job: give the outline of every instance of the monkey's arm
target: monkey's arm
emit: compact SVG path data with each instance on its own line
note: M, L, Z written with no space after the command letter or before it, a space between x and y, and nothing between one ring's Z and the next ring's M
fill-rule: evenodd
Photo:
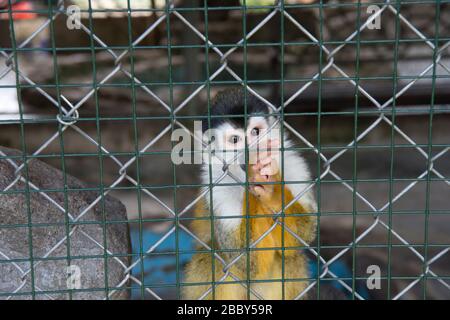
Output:
M302 242L292 235L287 229L288 228L308 244L314 240L316 232L316 226L317 220L314 208L309 207L302 204L301 199L289 204L295 199L288 187L284 185L284 195L282 192L282 184L276 184L270 198L265 200L265 205L269 207L270 211L276 213L282 211L283 207L285 208L284 213L285 213L284 222L285 227L282 237L282 226L280 225L273 231L276 232L275 237L277 242L277 246L286 248L304 246ZM292 254L296 250L285 250L286 255ZM278 219L281 223L284 219L280 217Z

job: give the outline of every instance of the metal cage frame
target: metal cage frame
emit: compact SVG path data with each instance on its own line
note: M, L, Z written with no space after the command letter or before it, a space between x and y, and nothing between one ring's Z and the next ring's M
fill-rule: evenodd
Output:
M21 70L17 56L41 31L49 27L54 38L53 20L60 15L67 15L65 1L59 0L55 7L48 5L48 19L22 43L16 43L11 7L1 11L8 14L12 49L0 49L0 55L5 58L6 64L0 71L0 79L11 73L15 73L17 90L20 98L22 86L33 87L58 110L58 116L54 119L55 131L37 150L28 150L24 130L27 121L21 108L19 122L23 155L19 158L21 165L15 158L0 152L0 159L6 160L14 169L17 178L7 187L0 191L0 195L16 193L12 189L19 181L26 184L25 192L29 202L30 193L37 193L57 208L66 219L67 229L66 234L44 257L34 257L31 248L30 256L22 259L10 258L0 250L0 263L13 264L21 276L21 285L12 292L0 292L0 297L12 299L22 296L44 295L50 300L57 291L48 291L35 285L32 270L76 232L81 232L105 253L100 258L112 258L123 267L123 280L113 286L102 288L105 292L105 299L113 298L119 290L130 290L130 281L158 300L161 298L153 289L131 273L132 269L155 251L164 240L182 230L195 239L205 250L213 252L215 263L223 265L225 277L214 281L202 297L206 297L226 277L231 276L251 293L248 280L242 281L230 272L230 267L247 253L241 252L230 264L191 231L183 219L185 214L207 194L207 190L201 193L184 208L174 211L139 182L139 177L134 177L126 170L137 163L139 156L143 154L166 134L177 128L182 128L194 136L190 130L177 119L177 114L182 110L203 90L209 91L211 83L222 73L227 73L250 94L254 95L279 115L282 127L317 155L319 171L316 178L309 182L308 190L316 186L320 195L320 183L327 175L342 184L355 198L363 201L373 213L373 223L359 235L355 232L353 241L330 259L325 259L321 256L319 247L305 243L302 238L283 224L283 212L276 213L273 226L256 241L250 244L248 249L252 248L276 226L281 225L304 245L321 266L318 275L303 292L299 292L297 298L301 298L323 279L329 277L337 280L356 299L364 299L358 292L330 270L329 266L358 245L375 227L380 226L389 231L390 241L395 238L411 251L423 265L422 275L410 280L410 284L390 299L400 299L413 287L423 279L434 278L450 291L450 285L446 277L440 276L433 271L433 263L449 253L450 243L432 257L427 254L428 239L424 239L425 254L421 253L390 225L379 218L386 211L391 215L391 205L403 196L420 181L426 181L428 188L432 179L439 179L450 186L450 180L440 173L434 162L450 151L450 144L434 155L431 132L434 109L434 88L430 99L428 148L421 147L395 123L396 100L411 88L431 70L433 87L438 80L435 72L438 65L450 73L450 67L442 63L441 56L450 45L450 41L439 37L439 12L442 1L429 1L436 4L435 36L431 40L400 13L400 6L406 1L392 1L345 4L356 9L359 17L361 9L374 3L381 9L365 20L358 19L358 27L340 44L333 49L327 47L321 33L318 38L288 12L290 8L316 8L320 14L326 4L322 2L307 4L289 4L279 1L270 6L259 6L252 9L265 8L269 12L252 30L246 30L246 22L243 18L244 37L232 47L226 50L209 40L207 22L204 33L185 17L184 13L189 10L198 10L204 13L206 22L209 9L206 0L201 8L179 8L173 1L166 1L166 6L162 9L153 10L156 17L141 35L132 41L130 36L129 48L121 50L112 48L95 34L90 25L81 24L81 29L90 37L93 60L95 61L95 46L104 49L115 61L115 67L102 79L93 78L93 87L80 101L71 101L58 91L58 79L55 85L59 96L53 96ZM247 41L276 15L280 15L282 23L290 23L314 45L320 49L320 69L289 98L275 104L258 93L246 79L233 70L228 63L228 58L239 48L243 48L245 62ZM392 95L387 101L380 101L361 85L358 78L358 54L356 64L356 77L349 76L336 62L334 56L349 43L354 42L359 49L359 34L378 17L389 12L396 16L395 60L398 55L399 35L398 31L400 24L416 34L432 51L433 62L405 86L398 88L394 80ZM354 87L356 99L362 95L373 103L373 112L379 115L361 134L355 129L354 139L331 157L327 157L321 152L320 140L316 143L309 141L285 119L283 110L315 82L321 84L323 73L332 68ZM96 96L98 90L117 74L125 75L131 82L134 130L136 132L135 91L142 90L166 110L171 123L155 136L150 138L142 149L136 145L134 155L126 162L120 160L103 145L100 140L87 134L78 124L80 118L79 111L87 100ZM67 130L73 130L97 148L99 161L105 157L112 159L117 166L118 177L112 184L99 186L99 196L81 212L74 214L51 197L45 190L41 190L28 179L27 166L30 160L38 157L50 143L60 140L64 149L62 134ZM135 76L133 62L133 50L164 21L167 25L167 36L170 40L170 19L178 19L198 37L205 49L206 62L210 51L220 57L220 67L215 70L206 69L207 81L197 85L196 89L178 105L173 104L173 87L172 72L169 66L169 87L171 98L169 104L164 101L146 84ZM149 197L160 204L170 215L174 224L164 236L149 248L142 248L141 254L131 254L137 259L128 267L118 257L125 253L112 252L85 232L77 229L77 222L124 180L134 185L140 196ZM404 138L420 155L427 164L427 169L398 194L391 193L389 201L379 208L333 170L334 162L349 150L356 150L359 142L383 122L392 128L392 135L397 134ZM128 28L130 33L133 8L128 0ZM225 165L221 179L211 182L211 188L230 173ZM122 61L131 55L131 69L124 68ZM183 285L179 268L177 263L177 288ZM319 95L317 113L319 131L320 127L321 104ZM21 291L27 283L31 284L32 292ZM171 43L166 46L170 65L171 57ZM244 16L249 8L245 5L233 9L243 10ZM18 265L22 262L29 262L29 268L24 269ZM284 49L284 35L281 33L279 45ZM320 196L317 217L320 225ZM141 225L144 221L140 213L137 222ZM283 68L279 79L283 88ZM56 49L52 44L53 54L56 61ZM358 104L353 115L358 118ZM31 234L31 211L28 216ZM214 10L226 9L230 7L215 7ZM430 213L428 207L424 214L427 218ZM391 152L396 148L392 139ZM304 193L295 195L295 200L301 197ZM242 186L246 181L235 181ZM87 10L91 20L92 10ZM393 77L398 76L395 68ZM63 164L65 155L61 153ZM61 290L66 293L71 290Z

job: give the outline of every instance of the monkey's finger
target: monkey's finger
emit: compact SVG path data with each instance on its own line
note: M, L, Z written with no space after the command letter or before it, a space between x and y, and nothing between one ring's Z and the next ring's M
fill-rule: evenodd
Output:
M258 161L260 161L265 158L270 157L270 153L268 149L259 150L258 155Z
M281 147L278 144L277 147L273 148L271 151L271 156L272 158L277 160L278 162L280 159L280 155L281 153L279 148Z
M271 179L269 175L262 175L261 176L260 171L256 171L249 179L249 181L254 183L263 182L270 182Z
M270 139L268 145L269 148L276 149L280 147L280 143L279 139Z
M278 157L279 151L279 142L276 141L278 140L269 140L269 142L267 145L267 149L263 152L261 151L259 155L259 159L263 160L263 159L270 158L274 158ZM266 161L268 161L269 160L264 160Z
M271 169L272 172L273 170L276 174L278 172L279 168L277 156L272 155L271 156L261 160L260 163L261 163L263 168L260 169L262 169L266 167L270 167Z
M273 157L267 157L262 159L261 158L260 163L264 166L265 166L271 163L273 159L271 158Z
M280 143L278 139L274 139L269 141L268 148L270 151L272 153L279 150L280 146Z
M261 169L259 173L263 176L273 176L277 174L278 172L278 166L275 166L270 163L270 164L265 166Z
M274 162L270 162L269 164L265 166L260 163L259 164L252 167L252 173L250 174L249 181L252 182L273 182L277 181L277 180L276 176L279 170L277 165L274 165Z
M258 171L272 162L272 158L269 156L261 159L254 165L252 167L254 171Z
M258 161L256 164L251 166L251 168L256 174L262 167L262 166L261 162Z
M263 175L262 174L261 176L260 171L257 171L254 177L255 182L263 182L267 181L268 177L269 176Z

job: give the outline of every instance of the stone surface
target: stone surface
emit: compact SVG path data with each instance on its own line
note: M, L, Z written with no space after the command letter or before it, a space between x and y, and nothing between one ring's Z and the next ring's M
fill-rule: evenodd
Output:
M16 166L22 164L21 151L0 147L0 299L6 299L10 293L15 292L14 299L30 299L33 285L36 299L104 299L107 293L105 287L110 288L111 298L127 299L129 295L129 291L121 290L111 293L126 276L124 270L129 264L129 259L125 256L131 252L129 240L126 210L121 202L109 196L105 196L89 210L84 210L99 197L100 193L96 191L80 190L87 188L82 182L36 159L30 160L25 168L21 171L23 179L9 187L16 178ZM68 264L80 271L80 291L74 291L71 296L66 292L51 292L61 290L67 290ZM68 226L69 218L64 209L79 223ZM63 192L64 188L64 179L66 179L67 192ZM29 272L32 263L34 273ZM41 291L51 291L45 295ZM66 235L70 234L68 242ZM107 252L103 249L106 244ZM35 188L43 192L37 192Z

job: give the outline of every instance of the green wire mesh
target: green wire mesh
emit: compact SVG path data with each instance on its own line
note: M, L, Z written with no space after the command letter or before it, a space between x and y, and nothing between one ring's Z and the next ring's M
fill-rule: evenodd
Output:
M26 221L0 224L0 235L16 230L27 231L27 256L13 255L0 243L0 299L78 299L81 293L93 293L95 298L114 299L124 292L134 299L180 298L183 283L183 266L195 252L212 252L211 267L221 263L219 250L208 247L189 228L193 206L203 197L213 197L210 193L199 193L198 167L174 165L169 159L174 144L169 135L180 128L192 134L194 120L211 121L211 98L223 88L243 86L247 95L255 95L280 117L281 128L296 141L292 149L302 152L312 167L314 179L307 182L314 188L318 206L318 224L316 240L308 246L298 247L312 260L309 287L296 298L322 299L330 289L349 299L431 299L450 297L449 268L449 240L450 144L448 130L450 70L450 1L372 1L368 2L306 1L160 1L42 1L20 9L15 6L25 1L0 1L0 93L14 92L18 107L12 111L0 106L0 145L21 150L20 155L0 149L0 162L12 167L16 176L0 189L0 199L22 194L25 198ZM65 280L56 286L46 284L36 277L37 267L62 261L69 267L81 260L102 261L101 286L82 282L81 288L67 288ZM64 188L56 190L34 185L29 166L35 158L61 170ZM130 226L134 250L117 253L108 241L108 230L116 225ZM31 203L37 194L62 213L63 220L35 223ZM64 227L63 237L42 254L34 242L38 228ZM81 231L92 246L100 250L101 254L73 254L72 236ZM71 212L69 197L74 192L95 192L98 196L78 212ZM113 195L126 205L129 219L111 219L106 195ZM368 266L381 266L381 289L367 289ZM155 278L163 258L169 259L170 274ZM101 213L100 222L81 219L96 207ZM233 279L245 287L249 298L252 293L249 271L245 280ZM89 182L85 187L71 188L72 175ZM100 225L101 237L82 230L88 225ZM209 290L215 298L215 286L221 281L214 276ZM254 248L247 234L247 257ZM62 248L64 253L56 257L51 253ZM282 283L292 280L283 272ZM248 181L236 181L236 185L248 185ZM120 267L120 275L114 274L115 265ZM212 234L214 238L214 222L211 218ZM156 238L147 240L149 232Z

